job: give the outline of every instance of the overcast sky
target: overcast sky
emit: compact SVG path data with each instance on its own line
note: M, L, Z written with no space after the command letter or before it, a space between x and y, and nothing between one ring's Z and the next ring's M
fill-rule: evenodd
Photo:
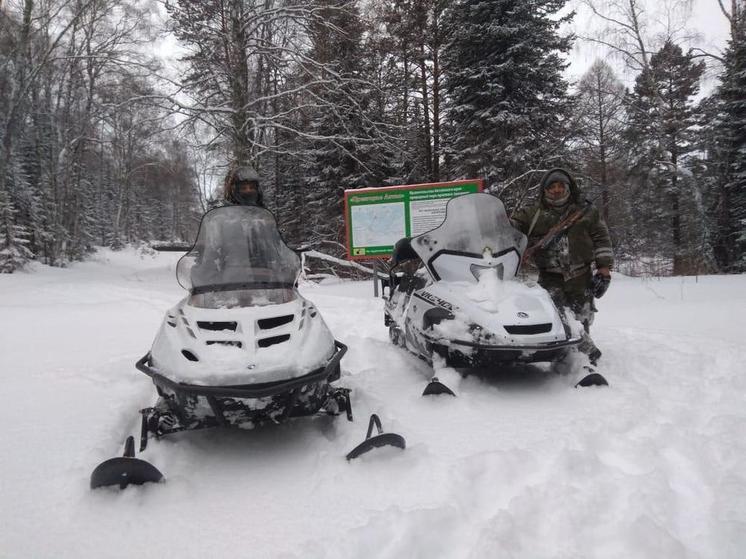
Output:
M686 19L686 30L678 32L683 46L698 47L709 52L721 54L727 43L729 32L729 22L720 10L717 0L692 0L688 2L677 1L676 4L689 4L688 17L686 13L681 15ZM626 68L622 61L610 56L609 50L605 47L578 39L569 59L570 65L567 71L568 79L578 80L596 58L604 58L617 70L620 78L629 86L633 86L635 73ZM583 0L571 0L568 4L578 12L570 29L579 36L590 35L603 29L605 25L585 6ZM666 26L660 22L665 21L666 6L674 3L677 0L647 0L646 13L651 24L650 34L662 34ZM719 70L712 60L707 59L708 73L702 85L703 92L709 92L717 83L715 77ZM594 3L601 9L604 4L603 0L598 0ZM730 5L729 0L724 0L726 5Z

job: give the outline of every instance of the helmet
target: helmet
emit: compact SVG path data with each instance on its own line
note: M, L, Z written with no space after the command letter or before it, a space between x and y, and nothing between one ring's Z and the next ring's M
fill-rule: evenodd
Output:
M258 184L260 178L258 174L255 169L251 166L240 166L236 168L233 172L233 183L246 182L255 182Z
M246 165L233 168L229 171L226 177L224 187L224 198L229 202L239 205L252 205L263 206L263 200L258 173L252 166ZM249 193L241 193L239 187L245 183L255 183L257 191Z

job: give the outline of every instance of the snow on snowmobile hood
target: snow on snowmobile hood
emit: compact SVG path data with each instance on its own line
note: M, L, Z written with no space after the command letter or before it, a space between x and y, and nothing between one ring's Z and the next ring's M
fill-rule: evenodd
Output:
M237 291L248 289L291 289L300 273L300 260L296 253L287 247L280 235L274 216L266 209L256 206L224 206L208 211L203 217L194 247L180 259L177 265L177 278L181 286L195 294L214 292Z
M290 302L275 305L222 308L205 308L191 305L188 297L168 311L151 350L153 363L158 372L175 381L204 385L237 385L278 381L298 377L324 366L334 353L334 339L323 319L312 303L299 296Z
M561 318L548 293L536 284L527 284L514 280L501 280L494 269L481 275L477 283L457 281L450 282L442 281L433 283L428 289L434 298L450 302L453 319L443 321L433 327L434 333L444 339L457 340L472 340L474 335L474 324L491 334L490 344L515 344L520 337L510 333L511 328L519 332L521 328L539 324L546 325L546 333L531 335L531 341L535 343L562 342L567 336ZM580 338L582 325L574 320L567 320L571 338Z
M463 281L477 283L480 274L488 270L495 270L499 278L505 280L513 278L517 273L522 254L527 244L527 237L511 225L503 204L497 197L484 193L476 193L453 198L447 203L445 220L439 227L413 238L410 245L422 260L435 281Z

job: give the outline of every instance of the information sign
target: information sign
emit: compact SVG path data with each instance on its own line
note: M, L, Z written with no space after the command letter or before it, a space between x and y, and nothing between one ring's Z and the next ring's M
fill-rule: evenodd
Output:
M346 239L349 259L387 258L391 256L394 244L403 237L412 237L430 230L440 225L445 217L445 208L449 199L464 194L478 192L483 189L483 181L478 179L439 183L345 190Z

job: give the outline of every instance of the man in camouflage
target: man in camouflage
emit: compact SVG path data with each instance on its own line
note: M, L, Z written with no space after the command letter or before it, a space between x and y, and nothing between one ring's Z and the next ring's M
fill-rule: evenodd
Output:
M568 228L560 232L544 246L533 252L534 261L539 270L539 284L549 292L558 308L569 307L585 328L585 335L578 349L588 355L592 365L596 363L602 352L595 346L589 334L589 328L593 321L595 310L591 288L593 278L591 266L595 262L596 274L600 280L608 282L613 261L612 248L608 230L597 209L590 201L584 200L572 176L566 170L557 168L547 172L542 179L539 200L536 205L518 210L511 219L513 225L527 235L530 248L543 240L551 228L561 223L572 223Z

